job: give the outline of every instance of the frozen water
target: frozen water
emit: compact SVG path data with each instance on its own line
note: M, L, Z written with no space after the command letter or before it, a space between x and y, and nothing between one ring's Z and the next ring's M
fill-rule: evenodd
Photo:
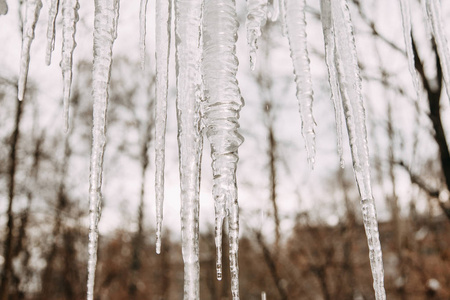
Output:
M163 216L164 186L165 145L165 140L167 113L168 70L170 46L171 20L171 0L157 0L156 3L156 101L155 138L156 142L155 147L155 161L156 169L155 173L156 209L156 252L159 254L161 250L161 235Z
M78 0L62 0L63 30L62 59L60 64L63 78L63 92L64 114L65 131L67 132L69 128L69 115L70 97L72 78L73 52L76 46L75 38L76 24L79 20L78 13L79 5Z
M22 45L20 63L20 68L18 86L18 99L23 100L25 92L28 74L30 59L30 52L31 44L34 39L35 33L35 27L38 20L42 4L41 0L28 0L26 3L26 10L25 23L23 28Z
M314 130L315 124L314 118L312 113L313 93L311 80L310 65L307 48L306 33L305 0L285 0L286 20L287 32L294 69L295 79L297 90L296 96L299 102L301 119L302 119L302 134L305 141L309 164L313 169L315 157L315 134Z
M238 158L238 147L243 143L243 137L238 133L239 123L239 112L243 104L236 78L238 63L236 55L236 44L238 24L234 0L206 0L205 5L203 46L204 44L203 61L203 79L205 86L205 101L202 107L203 120L207 136L211 146L211 151L213 174L213 196L215 203L215 240L217 252L216 268L219 281L222 275L222 231L224 220L228 215L230 254L231 287L233 299L239 299L238 270L237 260L239 227L239 213L237 196L236 173Z
M98 237L98 223L100 219L102 195L101 194L102 177L103 157L106 140L106 115L108 100L108 89L110 78L110 74L112 59L112 47L117 34L117 26L119 7L119 0L95 0L94 39L93 86L93 116L92 143L90 165L89 210L89 217L90 221L89 232L89 242L88 251L89 255L88 266L87 299L94 300L94 290L95 274L97 259Z
M200 104L202 97L201 60L202 56L201 37L203 0L175 0L176 63L177 73L177 105L179 159L181 194L181 220L182 252L184 264L184 300L190 300L199 299L199 271L200 267L199 260L199 200L200 172L202 148L202 141L200 115Z

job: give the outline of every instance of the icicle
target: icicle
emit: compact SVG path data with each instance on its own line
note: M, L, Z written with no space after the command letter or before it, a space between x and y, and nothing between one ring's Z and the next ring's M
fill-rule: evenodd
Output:
M167 116L167 100L168 78L168 69L170 48L171 18L171 0L157 0L156 3L156 100L155 137L156 141L155 148L155 161L156 169L155 180L156 202L156 252L159 254L161 250L161 235L163 216L164 186L165 145L166 120Z
M251 69L254 70L256 65L256 52L258 47L257 44L257 40L261 35L261 28L265 25L267 18L267 0L247 0L247 7L248 11L246 24L247 32L247 41L250 48L250 61Z
M266 294L263 290L261 293L261 300L266 300Z
M58 11L59 5L59 0L51 0L49 11L48 15L49 15L48 19L47 36L46 60L46 64L49 65L51 64L51 56L55 46L55 22Z
M69 115L70 97L72 78L73 52L76 45L75 39L76 25L79 19L78 13L79 5L78 0L63 0L62 8L63 22L63 34L62 55L62 59L60 64L63 77L63 92L64 114L65 131L67 132L69 128Z
M140 12L139 16L140 26L140 53L141 65L141 69L145 69L145 47L146 27L146 20L147 4L148 0L141 0L140 3ZM158 24L160 23L155 23Z
M213 184L213 196L215 203L215 240L217 252L216 268L218 280L222 278L222 231L224 219L228 215L230 254L231 285L233 299L239 299L237 254L238 248L239 223L236 178L236 170L238 159L238 147L243 143L243 138L237 131L239 127L238 119L240 110L243 104L236 78L238 63L235 46L238 26L234 0L205 0L204 33L203 80L205 84L205 95L206 101L203 107L203 115L206 133L211 145L211 156L213 160L212 166L214 179Z
M287 36L286 16L285 1L285 0L278 0L279 6L279 13L280 21L282 29L282 34L283 36Z
M6 15L8 11L8 6L6 0L0 0L0 15Z
M268 2L267 17L270 21L274 22L278 19L280 11L279 10L280 7L279 0L269 0Z
M30 57L30 52L31 44L34 38L35 34L35 27L38 20L42 4L41 0L27 0L26 7L26 13L25 24L23 28L22 47L21 51L20 68L19 78L18 85L18 99L22 101L24 96L27 80L29 67Z
M402 17L403 32L405 43L406 52L407 54L409 71L413 80L413 84L416 92L417 101L420 99L421 91L421 84L419 79L419 75L416 69L415 70L414 55L412 45L412 40L411 36L412 32L411 27L411 21L409 1L407 0L400 0L400 2Z
M93 118L92 143L90 167L89 208L89 217L90 221L88 254L89 253L88 267L87 300L93 300L95 274L97 259L98 237L98 223L100 218L101 204L102 167L103 163L103 157L106 140L106 115L108 99L108 89L110 78L110 72L112 60L112 48L117 32L118 10L119 0L95 0L94 39L93 88Z
M341 168L343 168L345 164L343 157L343 150L342 141L343 137L342 108L342 101L339 89L339 85L337 76L337 72L335 64L335 47L333 23L331 12L331 8L329 2L331 0L321 0L321 19L325 43L325 57L328 70L329 82L331 90L331 96L333 103L335 112L335 116L337 139L337 145Z
M295 78L297 89L296 95L299 102L302 125L302 134L305 140L309 164L313 169L315 157L315 135L314 131L315 123L312 113L313 93L311 80L310 65L307 48L306 33L305 0L285 0L286 18L287 32L294 69Z
M182 251L184 263L184 300L190 300L199 299L199 221L199 200L200 172L202 148L202 141L199 105L202 98L201 59L202 54L201 41L202 0L176 0L175 4L176 16L175 22L176 44L177 90L178 141L179 145L181 197L181 219Z
M365 114L361 89L361 80L357 61L356 48L347 0L335 1L331 0L332 16L334 23L336 52L336 62L338 73L340 92L342 97L353 161L354 172L361 198L364 225L368 241L370 262L374 281L375 298L378 300L386 299L384 287L384 276L381 247L376 216L376 212L372 192L371 185L369 159L366 128L365 123ZM330 6L330 0L327 0L327 5Z
M437 0L426 0L426 8L429 22L431 25L433 35L435 39L439 56L444 80L446 88L447 95L450 99L450 55L447 40L445 34L444 27L442 23L442 19L440 11L440 6Z

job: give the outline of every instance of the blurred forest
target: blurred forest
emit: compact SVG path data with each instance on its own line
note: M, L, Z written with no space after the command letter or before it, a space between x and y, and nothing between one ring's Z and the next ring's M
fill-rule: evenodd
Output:
M260 299L263 291L269 299L374 299L367 245L359 207L359 195L353 179L350 157L346 155L346 169L340 169L335 147L330 151L333 163L320 173L320 183L312 183L304 179L310 175L302 170L307 168L298 122L286 126L286 111L296 109L292 71L275 76L280 51L287 52L279 24L268 22L259 41L258 59L261 65L253 73L248 70L247 56L240 56L242 76L239 80L247 106L243 108L241 126L248 148L242 150L239 173L241 202L252 201L263 208L245 205L241 208L241 234L239 254L241 299ZM374 189L380 216L379 230L383 251L387 299L450 299L450 153L447 140L450 131L449 100L444 88L439 56L434 42L427 33L421 3L413 0L413 38L416 57L415 66L421 77L423 88L422 99L416 99L407 65L397 1L352 1L350 7L354 23L364 86ZM91 87L91 61L79 58L74 69L71 103L71 125L68 133L64 133L61 120L62 108L47 111L46 97L37 80L29 79L25 101L17 102L17 75L0 67L0 233L1 299L84 299L86 292L88 225L88 173L92 118ZM124 209L104 220L113 227L100 236L96 285L96 299L181 299L183 295L183 266L178 230L166 223L161 254L155 254L154 221L147 208L153 200L153 177L154 75L149 67L145 73L139 73L139 58L116 55L113 63L108 114L108 140L105 160L104 207L120 196ZM227 256L224 257L224 275L221 282L215 279L214 227L201 226L201 299L231 299ZM321 104L331 106L326 73L314 72L316 62L324 60L322 36L314 34L320 26L319 1L308 1L309 44L318 108L315 113L319 128L323 113ZM334 123L330 120L323 129L319 129L317 139L334 145ZM119 191L129 172L133 171L134 192L128 195ZM177 173L176 156L168 155L167 172ZM450 5L442 3L444 21L450 14ZM240 30L240 42L246 55L245 36ZM286 127L297 127L292 136L286 135ZM281 98L289 98L293 105L285 106ZM44 48L42 40L36 40L34 47ZM298 152L302 154L299 160L288 158ZM8 27L20 33L21 24ZM241 28L245 23L245 15L240 13ZM251 97L246 97L247 90L252 90ZM394 13L398 17L386 22ZM201 181L210 186L209 178ZM228 247L224 240L224 254Z

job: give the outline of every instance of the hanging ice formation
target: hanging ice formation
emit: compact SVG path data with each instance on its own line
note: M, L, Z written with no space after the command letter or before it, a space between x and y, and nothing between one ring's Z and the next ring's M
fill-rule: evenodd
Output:
M447 39L445 35L444 27L442 23L442 17L441 17L439 1L437 0L426 0L426 9L428 18L437 47L444 80L448 97L450 98L450 53L448 47Z
M327 1L321 1L321 19L323 30L325 49L325 58L328 71L329 82L331 91L331 96L334 107L335 115L338 153L340 158L340 163L341 167L344 167L343 150L342 142L343 138L342 109L342 100L339 88L337 71L335 63L335 55L336 55L334 35L334 27L332 21L331 8Z
M94 288L95 274L97 259L98 237L98 223L100 218L102 174L103 157L106 140L106 115L108 99L108 89L110 78L110 72L112 60L112 47L117 34L117 25L119 10L119 0L95 0L94 37L93 86L93 116L92 143L90 165L89 210L89 221L90 219L88 254L89 254L88 267L87 300L94 300Z
M67 132L69 128L69 112L70 98L72 79L73 53L76 46L75 38L76 24L79 18L78 13L79 5L78 0L62 0L63 30L62 59L60 65L62 71L63 81L63 95L64 115L65 131Z
M238 133L239 123L239 112L243 104L236 78L238 63L235 44L237 39L238 24L234 0L206 0L204 10L203 33L203 81L205 85L205 100L202 107L202 115L207 137L211 146L211 151L213 174L213 196L215 203L215 226L216 260L217 277L220 281L222 277L222 232L224 220L227 216L228 223L229 247L232 299L239 299L238 265L239 210L237 197L236 170L238 159L238 147L243 143L243 137Z
M420 100L421 90L421 84L419 79L419 75L416 69L414 63L414 55L412 45L412 40L411 33L412 35L411 22L409 0L400 0L401 11L402 17L402 22L403 32L405 43L406 52L408 61L408 65L409 71L411 75L416 94L417 99Z
M334 67L337 71L337 83L335 83L339 88L343 103L352 155L355 176L361 198L363 221L368 241L370 261L374 283L375 296L377 300L386 299L384 287L384 275L382 257L375 206L371 188L370 172L365 115L361 90L361 79L359 75L354 37L347 1L322 0L321 6L323 15L324 29L331 25L334 30L334 36L331 30L323 30L327 33L325 37L327 46L333 45L332 39L334 39L334 48L326 51L334 51ZM330 81L335 80L330 75Z
M30 57L30 52L31 44L34 38L35 34L35 27L38 20L42 4L41 0L27 0L26 5L26 12L25 23L23 29L22 45L20 63L20 69L18 85L18 99L22 101L24 96L27 80L29 67Z
M254 70L256 65L257 53L257 40L261 35L261 28L265 25L267 18L267 7L268 3L267 0L247 0L247 9L248 11L246 23L247 33L247 42L249 46L250 60L250 65L252 70Z
M6 15L8 11L8 6L6 0L0 0L0 15Z
M200 115L200 102L202 98L201 60L202 54L201 37L203 0L175 0L176 63L177 73L177 104L179 159L181 194L181 220L182 252L184 264L184 300L190 300L199 299L199 204L200 172L202 148L202 141Z
M55 46L55 25L56 17L58 12L59 4L59 0L51 0L48 15L47 39L46 58L46 64L50 66L51 60L51 56Z
M296 95L299 103L302 122L302 134L305 140L308 159L309 164L313 169L315 157L315 133L314 131L315 123L312 112L313 94L310 69L310 63L308 55L306 37L305 0L281 0L285 2L285 6L286 14L285 19L287 32L294 69L295 79L297 91Z
M148 0L141 0L140 3L140 11L139 15L140 29L140 40L139 38L140 46L140 53L141 65L141 69L144 69L145 65L145 47L146 27L146 20L147 4Z
M165 141L167 110L168 71L170 44L171 20L171 0L157 0L156 3L156 77L156 99L155 138L155 163L156 169L155 173L156 211L156 252L159 254L161 250L161 236L163 216L164 186L165 147Z

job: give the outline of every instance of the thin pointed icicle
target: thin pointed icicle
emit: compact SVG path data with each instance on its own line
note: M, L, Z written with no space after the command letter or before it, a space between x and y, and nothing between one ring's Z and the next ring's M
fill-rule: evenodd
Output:
M239 224L236 177L236 171L238 159L238 147L243 143L243 137L238 133L239 123L239 112L243 104L236 76L238 65L236 54L236 45L238 24L234 0L206 0L205 5L203 35L203 81L205 85L205 101L203 107L203 115L206 133L211 146L211 151L213 174L213 196L215 203L215 239L217 255L216 260L217 278L221 281L222 273L222 230L225 216L228 216L230 255L230 264L232 299L239 299L238 270L237 260Z
M24 95L27 82L30 58L30 52L31 44L34 38L35 34L35 27L38 20L42 4L41 0L27 0L26 5L26 11L25 24L23 28L22 46L21 50L20 67L18 86L18 99L23 100Z
M62 0L63 30L62 59L60 65L62 71L63 81L63 93L64 115L65 132L67 132L69 128L69 114L70 98L72 79L73 53L76 46L75 38L76 24L79 19L78 13L79 5L78 0Z
M247 0L247 9L248 11L246 23L247 33L247 42L249 46L250 58L250 65L252 70L254 70L256 65L257 53L256 53L258 48L257 44L257 40L261 35L261 29L265 24L267 20L267 7L268 3L267 0Z
M340 160L340 165L342 169L345 164L343 157L343 147L342 143L343 137L342 102L339 86L335 61L335 46L333 22L331 13L330 0L321 0L321 19L323 30L325 46L325 57L328 70L328 76L331 92L331 96L333 103L335 112L335 116L337 139L337 147Z
M51 56L55 46L55 23L58 11L59 5L59 0L51 0L48 15L47 39L46 58L46 64L49 65L51 64Z
M140 53L141 65L141 69L145 69L145 52L146 44L145 46L146 30L146 18L147 6L148 0L141 0L140 3L140 12L139 16L140 28L140 40L139 38L140 44ZM155 23L158 24L160 23Z
M6 15L8 11L8 6L6 0L0 0L0 15Z
M400 0L402 19L403 33L405 42L405 46L407 55L409 71L413 80L413 84L416 92L417 101L420 99L421 91L421 85L418 72L415 68L414 58L414 54L412 46L412 42L411 33L412 35L411 22L409 0Z
M439 0L426 0L426 7L428 18L437 47L444 80L446 88L447 95L450 99L450 54L447 39L445 33L440 10Z
M94 37L93 88L93 116L92 143L90 163L89 211L90 227L89 225L88 266L87 300L94 300L94 290L95 274L97 259L98 237L98 223L100 219L102 195L101 197L102 174L103 158L106 140L106 115L108 100L108 89L110 78L110 74L112 59L112 48L117 32L118 10L119 0L95 0Z
M159 255L161 251L161 236L163 216L164 186L165 147L165 141L167 110L168 73L170 47L171 25L171 0L157 0L156 3L156 77L156 106L155 129L155 163L156 169L155 173L156 211L156 251Z
M202 98L201 60L202 54L201 42L202 0L175 0L176 61L177 75L177 102L178 134L181 195L181 220L182 252L184 264L184 300L193 300L199 299L199 279L200 274L199 253L199 200L200 174L202 147L202 141L200 115L200 102Z
M353 162L353 166L356 180L361 198L363 220L368 242L370 262L374 284L375 296L376 300L382 300L386 299L384 287L384 276L382 254L376 215L375 205L372 193L370 174L370 170L364 107L361 88L361 80L357 61L356 48L351 20L347 0L341 0L337 1L331 0L332 16L334 22L336 53L336 67L338 71L338 75L340 91L342 97ZM326 1L330 4L330 0Z
M305 4L305 0L285 0L286 18L287 34L289 42L291 55L293 63L297 91L296 95L299 102L301 119L302 119L302 134L305 141L309 165L313 168L315 159L315 133L314 131L315 123L312 112L313 94L310 69L310 63L307 50L306 29Z

